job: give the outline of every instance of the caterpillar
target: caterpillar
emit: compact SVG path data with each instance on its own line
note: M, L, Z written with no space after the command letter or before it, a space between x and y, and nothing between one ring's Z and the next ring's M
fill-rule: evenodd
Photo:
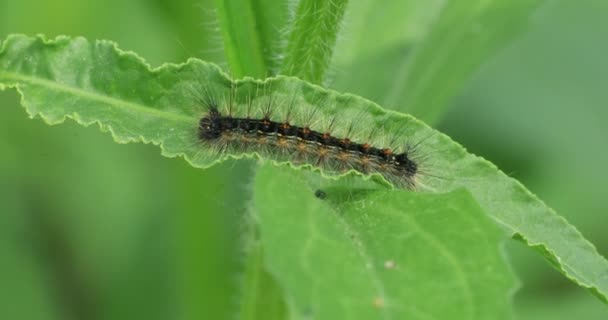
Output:
M262 159L271 159L278 163L287 162L297 165L309 165L329 175L339 175L351 171L367 176L378 174L395 187L413 190L419 188L419 178L427 173L422 168L423 157L419 157L418 148L423 141L413 144L409 142L399 144L405 138L399 134L400 130L389 140L381 127L370 127L363 116L342 115L338 114L326 119L319 110L330 109L330 105L324 105L327 99L316 99L314 104L300 104L294 98L282 100L267 92L266 83L261 87L263 92L260 96L260 85L238 88L232 83L229 95L220 99L208 86L198 96L198 100L205 110L198 123L197 134L200 142L220 155L257 153Z

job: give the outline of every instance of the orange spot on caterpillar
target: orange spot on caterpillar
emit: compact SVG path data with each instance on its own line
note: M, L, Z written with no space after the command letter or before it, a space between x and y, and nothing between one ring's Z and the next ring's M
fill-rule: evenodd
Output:
M369 173L371 163L371 159L368 157L364 156L359 159L359 163L361 168L361 171L364 173Z
M284 137L280 137L278 138L276 143L277 147L284 149L288 148L290 144L290 141Z
M297 144L297 150L300 152L307 152L305 151L309 148L308 147L305 142L301 142Z
M348 163L351 158L351 155L349 153L345 152L340 152L337 157L339 161L346 163L347 161Z
M329 153L329 149L325 147L322 147L318 148L317 154L319 158L325 158Z

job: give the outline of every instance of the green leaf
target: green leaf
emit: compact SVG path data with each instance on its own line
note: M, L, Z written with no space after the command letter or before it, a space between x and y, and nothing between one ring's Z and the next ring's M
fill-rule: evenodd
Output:
M142 142L160 145L162 154L169 157L184 156L194 167L208 167L231 156L221 156L199 144L196 133L202 111L192 98L192 90L205 84L213 87L220 96L231 96L231 89L236 86L245 90L262 86L275 98L277 111L285 112L290 105L284 101L297 100L298 107L307 110L322 102L323 108L316 108L318 118L330 119L337 114L346 120L362 119L359 124L370 128L381 127L388 133L398 134L421 143L422 153L431 159L431 176L421 176L421 187L436 193L447 193L462 188L470 192L482 209L511 234L521 238L529 245L541 249L567 277L596 294L605 302L608 291L608 263L578 231L515 180L507 176L490 163L467 152L463 147L410 116L384 110L373 103L358 97L326 90L295 78L279 77L269 79L262 83L249 79L232 83L216 66L195 59L180 65L166 65L152 70L136 55L118 50L113 43L104 41L89 42L81 38L72 39L61 37L51 42L39 37L11 36L2 45L0 52L0 88L16 87L22 95L22 103L31 117L38 116L50 124L59 124L69 117L83 125L98 123L102 130L111 132L117 143ZM260 157L256 154L234 154L233 157ZM363 181L352 173L348 176L355 181ZM242 103L250 95L235 98ZM328 171L322 175L336 177Z
M340 90L353 92L371 99L386 107L409 113L427 122L435 123L449 105L449 101L458 91L475 70L490 57L528 27L527 20L532 12L544 0L515 0L511 1L487 0L444 1L431 4L427 1L410 0L406 1L385 1L381 7L374 1L362 1L350 14L346 28L352 38L338 46L336 56L336 66L342 71L335 80L335 87ZM386 29L399 30L388 35L384 35ZM400 14L385 14L406 11L406 17ZM403 10L404 4L408 10Z
M229 0L215 0L222 31L225 51L231 68L231 72L235 78L249 76L263 78L267 76L271 66L274 48L277 44L271 43L277 31L273 28L272 23L277 15L270 17L265 17L282 7L278 5L272 6L272 1L256 0L233 1ZM273 8L273 10L265 10L265 8ZM266 3L265 7L259 5Z
M293 319L338 319L342 318L365 319L509 319L510 297L515 281L499 250L499 244L505 236L484 213L466 191L461 190L439 195L413 193L400 190L387 191L355 190L339 186L322 188L326 195L323 199L315 197L315 189L292 170L265 166L259 170L254 187L254 209L261 228L261 238L266 250L266 266L283 285Z
M322 83L329 65L338 33L348 0L300 0L294 15L288 40L282 74L295 76L313 83Z
M242 293L240 303L239 320L270 319L288 319L283 293L278 286L276 281L270 273L265 270L264 265L265 254L262 243L257 239L259 235L255 234L255 238L253 238L248 242L246 268L242 285ZM257 227L254 223L252 226Z

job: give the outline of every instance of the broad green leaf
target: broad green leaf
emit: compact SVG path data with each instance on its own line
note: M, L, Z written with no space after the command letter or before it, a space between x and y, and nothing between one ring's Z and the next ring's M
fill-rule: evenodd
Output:
M347 6L348 0L300 0L298 4L291 22L287 46L285 52L285 59L281 73L287 75L296 76L302 79L318 84L323 82L331 59L334 47L343 16Z
M22 36L11 36L4 42L0 51L0 88L16 87L23 96L22 103L31 117L38 116L50 124L61 123L66 118L71 118L83 125L98 123L102 130L111 132L117 143L142 142L160 145L162 154L169 157L182 156L195 167L208 167L230 156L220 156L199 144L195 135L202 111L192 97L192 90L204 84L211 86L222 96L229 96L233 86L244 89L262 86L272 95L278 109L289 108L289 104L281 102L297 99L298 108L307 109L321 103L323 108L316 108L318 117L329 119L336 114L347 120L363 119L360 124L369 127L382 127L386 132L403 135L412 141L420 141L424 152L431 160L433 176L421 176L423 189L436 193L446 193L462 188L470 192L482 209L511 234L523 240L530 246L541 249L560 271L580 285L589 289L605 301L608 290L608 263L578 231L515 180L507 176L486 160L467 153L463 147L410 116L385 110L362 98L326 90L295 78L283 77L271 78L262 83L249 79L232 82L214 65L195 60L179 65L166 65L152 70L136 55L119 51L112 42L89 42L81 38L72 39L63 37L53 41ZM258 154L234 154L235 157L256 157ZM243 103L246 97L234 97ZM355 181L363 181L351 175Z
M468 193L462 190L440 195L419 194L403 191L353 190L340 185L323 187L325 198L318 198L308 182L291 169L266 167L259 170L254 187L253 209L261 230L261 238L266 251L266 265L283 286L293 319L490 319L508 319L510 311L510 296L515 282L502 256L499 244L505 237L503 232L486 216Z
M337 48L337 59L342 53L345 57L336 61L337 67L342 72L335 78L335 86L338 90L354 92L371 99L386 107L409 113L427 122L436 122L449 105L449 100L456 94L473 72L493 54L528 27L527 20L533 11L544 0L516 0L510 1L490 0L440 1L408 0L405 5L410 9L407 16L383 13L402 12L402 1L388 1L381 6L372 1L363 1L358 7L367 5L366 10L357 9L349 20L355 22L345 27L354 38L342 44L345 48ZM386 28L396 29L401 38L381 36ZM371 19L377 21L379 16L385 19L376 23L360 23ZM376 33L381 41L376 41Z

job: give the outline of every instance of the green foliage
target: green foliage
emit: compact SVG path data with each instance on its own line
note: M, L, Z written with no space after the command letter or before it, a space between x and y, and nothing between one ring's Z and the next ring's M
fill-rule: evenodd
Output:
M189 162L198 167L207 167L221 159L208 150L203 150L196 144L197 110L187 99L192 82L210 82L229 90L229 80L213 66L192 60L188 64L177 66L169 65L152 72L134 55L120 52L109 42L90 43L85 40L62 38L54 41L16 36L4 41L0 56L0 80L5 85L18 87L24 98L23 103L32 117L38 115L51 124L60 123L68 116L85 125L98 121L102 129L111 131L116 141L125 143L139 140L161 145L164 156L184 155ZM580 284L591 288L603 298L606 291L601 275L607 270L606 263L573 227L554 214L521 186L513 182L486 162L464 153L462 148L445 137L437 136L425 141L432 149L445 151L435 156L441 159L438 165L456 173L452 178L433 186L437 192L448 192L460 187L467 188L485 210L511 233L519 236L531 245L539 247L564 273ZM336 110L360 109L356 114L365 110L378 127L382 122L389 131L398 129L391 123L408 123L409 135L429 136L428 128L406 116L383 111L361 99L347 99L326 91L328 105L337 105ZM322 91L297 79L280 77L272 80L268 86L277 96L293 94L305 101L313 101ZM288 200L285 205L303 210L304 206L291 204ZM392 193L393 201L399 201L401 195ZM50 99L63 103L47 104ZM288 107L279 103L277 107ZM322 109L327 113L332 109ZM344 253L348 250L335 250Z
M275 43L279 32L273 24L280 20L282 13L287 8L271 1L251 0L240 1L216 0L218 14L223 34L223 40L225 52L231 67L232 74L236 78L247 76L262 78L268 76L273 67L276 58L272 54L279 44Z
M509 298L514 282L499 250L499 243L504 239L502 233L485 215L468 193L461 190L441 195L417 194L401 190L385 191L346 188L342 186L327 186L322 189L326 194L325 198L315 198L315 189L308 185L307 180L290 170L266 166L258 171L254 187L254 207L264 247L266 266L282 286L293 319L312 317L320 319L333 319L346 317L354 319L444 319L508 319L510 312Z
M509 43L511 39L525 30L531 13L544 0L518 0L508 1L486 0L443 1L389 0L378 6L377 1L366 0L353 3L354 10L351 14L347 37L336 49L338 53L335 63L340 71L336 76L336 87L342 91L351 91L374 100L382 106L411 114L428 123L436 122L449 106L449 102L479 65L500 48ZM399 30L399 32L386 32L386 30Z
M395 76L394 81L390 84L392 91L387 92L384 103L391 106L402 106L399 110L412 114L426 121L434 122L442 115L451 97L457 93L465 79L475 70L478 65L499 48L509 43L510 39L526 29L530 13L543 0L521 0L503 1L471 0L473 1L448 2L442 10L438 19L422 40L414 48L407 67Z
M428 141L431 147L442 150L439 163L450 170L450 180L438 185L436 195L383 190L354 192L357 177L335 180L320 179L318 174L267 165L258 170L253 189L247 186L251 167L240 162L210 167L196 184L183 177L182 205L186 213L178 232L183 235L183 255L190 268L182 281L209 285L202 271L209 266L209 258L199 256L203 245L219 237L212 232L234 236L236 230L197 230L205 227L201 212L221 212L245 227L239 239L247 253L244 270L226 269L239 276L239 316L244 319L319 317L338 318L350 313L363 319L378 314L395 318L408 317L499 318L509 315L508 298L513 282L499 255L498 244L503 233L488 223L482 214L487 213L510 234L541 251L561 272L606 300L606 262L576 230L518 184L484 161L468 154L442 134ZM83 125L98 122L103 130L110 130L117 142L144 141L162 145L164 155L185 154L194 165L206 167L218 159L200 152L190 140L200 114L186 97L190 86L206 79L227 90L231 83L216 67L193 60L181 66L167 65L152 71L137 56L116 50L111 43L63 39L55 43L16 37L3 44L7 49L0 52L0 85L16 86L24 96L22 102L31 116L39 116L54 125L70 116ZM340 63L342 56L336 56L337 66L349 66L336 74L336 86L375 98L385 96L399 103L387 105L411 108L424 119L435 120L466 76L493 51L515 34L520 23L537 1L517 1L502 6L496 1L476 1L475 10L456 4L435 6L439 19L426 19L430 32L405 32L404 38L393 38L394 32L377 32L378 45L361 40L351 62ZM264 76L278 71L282 45L280 30L299 30L285 26L285 8L270 0L248 2L249 10L241 12L229 1L216 1L232 76ZM307 95L327 95L340 109L365 110L379 119L410 123L415 136L424 136L432 130L410 117L384 111L368 101L354 96L349 104L341 100L343 96L295 79L279 77L269 80L276 94L286 96L292 88L300 88L298 96L307 101ZM306 47L321 63L295 74L318 83L325 77L339 23L332 23L333 29L322 35L321 46ZM390 81L401 85L392 87L367 79L404 58L403 47L412 48L414 72L407 69L407 81ZM361 31L372 25L383 31L391 22L415 24L412 19L386 19L380 14L381 23L360 23ZM206 316L205 310L197 310L197 288L191 294L186 313L194 319ZM458 25L464 30L480 24L486 32L459 38L460 32L449 32ZM288 34L287 53L296 39L302 39L304 29ZM317 187L329 193L325 201L312 197ZM410 90L417 104L399 97ZM453 52L455 61L433 56ZM244 211L253 211L254 221L242 218ZM407 234L398 242L390 239L390 235ZM406 0L410 8L429 8ZM224 250L241 253L238 247L228 245ZM342 52L344 43L337 42L336 53ZM437 80L418 81L421 74ZM384 267L389 260L397 266L393 269ZM235 294L226 288L224 294L235 299ZM413 17L421 10L406 10ZM199 191L205 193L201 207ZM375 293L384 288L384 297ZM362 2L348 6L367 6ZM483 274L484 267L494 270ZM304 22L297 17L292 23ZM367 4L368 9L380 7Z
M290 29L282 73L295 76L313 83L321 83L327 71L342 19L347 6L348 0L301 0L298 4Z

